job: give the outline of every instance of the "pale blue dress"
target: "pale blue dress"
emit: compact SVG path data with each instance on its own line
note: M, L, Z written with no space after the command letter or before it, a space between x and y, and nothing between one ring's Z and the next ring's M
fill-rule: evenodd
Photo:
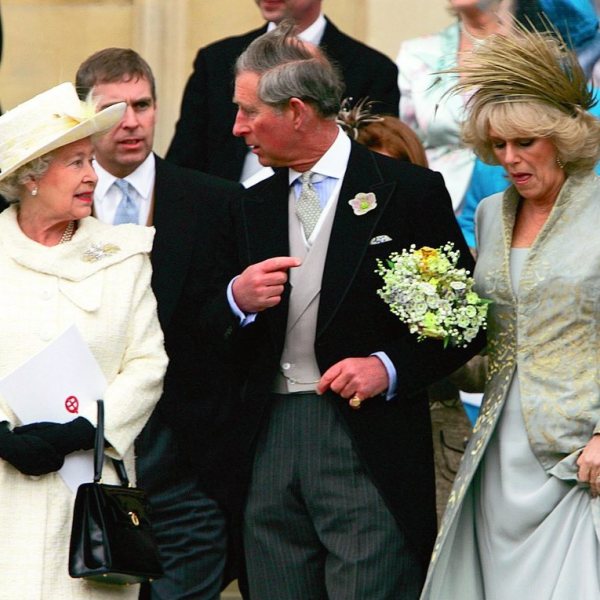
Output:
M517 366L512 380L505 405L473 483L475 535L484 596L480 598L461 596L460 600L595 600L600 598L600 562L599 545L592 519L589 488L548 475L532 452L522 414ZM520 274L529 249L512 249L510 255L510 270L513 289L517 297Z

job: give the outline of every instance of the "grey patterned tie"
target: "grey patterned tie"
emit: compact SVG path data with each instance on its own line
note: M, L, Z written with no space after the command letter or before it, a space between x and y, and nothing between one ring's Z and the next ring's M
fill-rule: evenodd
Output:
M318 194L311 181L312 176L315 174L310 171L306 171L299 178L302 184L300 193L296 205L296 212L303 226L306 238L309 239L316 225L321 213L321 208Z
M133 197L130 183L122 179L117 179L114 183L118 188L122 192L123 196L117 208L113 223L114 224L133 223L137 224L139 217L139 208Z

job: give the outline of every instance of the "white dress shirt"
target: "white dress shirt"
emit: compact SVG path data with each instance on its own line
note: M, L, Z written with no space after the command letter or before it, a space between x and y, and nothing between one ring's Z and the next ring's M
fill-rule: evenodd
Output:
M151 207L155 178L155 159L154 154L150 153L143 163L134 171L124 179L130 184L135 201L139 208L139 225L146 225ZM98 177L98 181L94 193L94 215L101 221L113 224L117 208L123 197L122 192L113 184L118 178L107 171L95 160L94 167Z
M306 242L307 246L311 245L313 239L317 236L325 216L335 203L328 203L329 199L338 194L345 174L351 148L350 140L338 125L338 134L332 145L327 151L310 170L314 174L312 182L319 196L322 211L319 219L310 237ZM298 200L301 188L300 181L301 173L290 168L288 171L289 175L290 193L296 194L294 199Z

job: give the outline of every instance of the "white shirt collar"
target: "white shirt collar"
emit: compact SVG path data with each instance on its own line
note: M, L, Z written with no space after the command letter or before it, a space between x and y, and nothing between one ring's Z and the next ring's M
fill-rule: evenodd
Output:
M98 181L94 193L94 215L101 221L108 223L113 223L117 208L122 198L122 192L113 185L117 177L105 170L98 162L94 160L94 168L98 176ZM124 179L135 189L134 197L139 209L139 224L144 226L148 222L155 180L155 155L151 152L141 165Z
M330 147L314 166L310 169L313 173L337 179L343 179L346 171L351 149L351 143L348 137L338 125L338 133L336 138ZM291 185L302 174L291 168L289 170L289 184Z
M320 13L317 19L307 28L298 35L299 38L304 41L309 42L315 45L319 45L324 34L327 22L322 12ZM277 27L276 23L272 22L268 22L267 31L271 31Z
M155 164L155 158L153 153L151 152L140 166L124 179L130 183L141 197L145 200L150 200L154 186ZM98 180L94 195L96 200L104 198L117 178L112 174L107 171L96 161L94 161L94 168L98 176Z

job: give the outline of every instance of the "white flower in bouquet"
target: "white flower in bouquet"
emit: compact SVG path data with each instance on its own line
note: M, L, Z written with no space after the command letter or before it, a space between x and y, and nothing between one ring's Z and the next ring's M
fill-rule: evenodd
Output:
M411 333L416 333L420 341L429 338L442 339L445 346L465 346L475 337L481 328L485 329L489 300L481 298L473 290L474 281L466 269L457 267L460 252L453 249L453 244L449 242L440 248L423 247L417 250L414 244L410 249L392 253L387 260L386 266L379 258L376 272L384 279L384 285L376 292L388 304L392 313L408 326Z

